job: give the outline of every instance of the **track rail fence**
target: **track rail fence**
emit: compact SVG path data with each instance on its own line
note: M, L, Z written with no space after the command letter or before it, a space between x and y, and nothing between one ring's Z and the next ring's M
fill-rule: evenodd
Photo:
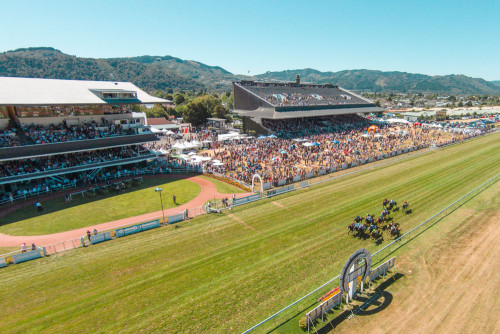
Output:
M372 254L372 258L374 258L374 263L380 262L395 251L412 239L416 237L430 227L454 211L473 197L495 183L500 179L500 173L499 173L461 197L409 231L395 239L384 247ZM339 280L340 275L338 275L302 297L252 327L242 333L243 334L249 333L258 329L264 330L266 333L272 331L275 327L280 325L291 319L314 304L317 300L309 298L320 291L325 292L330 289L329 285ZM268 324L267 328L263 328L264 324Z
M80 237L74 238L43 246L46 248L47 254L53 254L63 252L71 249L91 245L86 234ZM188 209L188 218L192 218L205 213L202 207ZM132 223L128 223L113 227L114 228L99 230L99 233L114 231L118 229L130 226L139 224L141 222L136 222ZM163 216L161 213L153 217L150 217L145 220L158 219L163 220ZM168 216L187 213L184 210L173 213L169 213ZM84 244L82 244L82 238L83 238ZM5 255L0 255L1 258ZM167 225L166 223L161 225ZM91 230L92 234L94 232ZM164 217L167 218L167 216Z

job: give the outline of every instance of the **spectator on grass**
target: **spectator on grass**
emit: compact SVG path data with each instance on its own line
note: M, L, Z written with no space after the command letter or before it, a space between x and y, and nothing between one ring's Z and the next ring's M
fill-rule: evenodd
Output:
M93 233L94 231L94 235L97 235L98 232L97 229L94 228Z
M24 242L21 246L21 249L22 253L25 253L27 250L26 242L25 244Z
M31 245L32 251L34 251L36 250L36 246L35 243L32 243L32 247Z
M88 231L86 232L87 234L87 236L90 242L91 239L91 234L90 230L86 230Z
M177 204L176 201L176 197L174 193L173 196L173 203L176 204Z

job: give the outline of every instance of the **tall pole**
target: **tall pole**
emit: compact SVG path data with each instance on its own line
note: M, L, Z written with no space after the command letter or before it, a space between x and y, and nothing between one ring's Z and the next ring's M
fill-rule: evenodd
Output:
M165 220L164 211L162 197L162 193L160 190L160 199L162 211L163 221L164 224L165 222Z
M160 196L160 200L162 211L163 221L165 224L165 220L164 211L162 197L162 188L157 187L156 189L155 187L155 192L159 192Z

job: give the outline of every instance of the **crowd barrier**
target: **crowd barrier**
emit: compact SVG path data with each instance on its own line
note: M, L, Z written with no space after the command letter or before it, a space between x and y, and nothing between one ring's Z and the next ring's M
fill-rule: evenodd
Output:
M241 205L244 204L260 199L260 194L256 194L248 196L241 198L235 198L233 201L233 206Z
M394 257L382 264L376 268L371 270L368 277L369 282L370 282L374 280L381 275L383 275L392 268L394 267L395 263L395 257Z
M16 264L36 259L42 257L42 253L41 250L37 249L36 250L28 251L12 255L11 257L12 261Z
M168 216L167 219L168 224L173 224L184 220L185 218L183 213L179 213L181 214L171 215L173 216Z
M95 244L113 239L110 232L103 232L105 233L100 233L93 235L91 235L90 240L91 244Z
M269 191L267 191L266 196L268 197L272 196L286 192L291 191L289 190L294 190L294 185L292 184L281 188L274 189Z

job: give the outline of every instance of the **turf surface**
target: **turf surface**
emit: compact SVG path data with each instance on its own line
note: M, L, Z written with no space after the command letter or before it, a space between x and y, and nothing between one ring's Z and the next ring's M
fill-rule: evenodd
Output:
M97 194L91 198L87 197L83 198L79 195L73 196L73 200L68 204L63 197L40 202L44 208L42 214L38 215L35 207L26 207L0 218L0 233L12 235L40 235L60 232L138 215L161 210L159 194L154 192L155 186L163 189L162 195L164 209L175 207L173 201L172 194L176 194L176 202L181 205L191 200L199 194L201 189L198 184L185 180L166 178L145 178L142 184L129 188L123 193L118 194L112 190L107 194Z
M77 332L151 332L214 333L241 332L340 273L341 266L352 252L362 246L374 251L388 242L376 246L368 240L355 239L346 235L346 227L354 216L380 212L382 199L408 200L413 210L411 216L399 213L392 216L401 224L403 233L496 174L500 171L500 132L492 135L390 164L302 190L236 208L226 214L202 216L181 224L179 229L169 226L86 248L6 268L0 270L0 301L3 312L0 333L42 331L58 333ZM295 320L275 329L280 333L301 332ZM277 322L264 328L272 329Z
M211 177L204 176L200 176L200 177L208 180L213 183L216 187L217 191L218 192L222 194L228 194L243 193L247 191L222 181L216 179Z

